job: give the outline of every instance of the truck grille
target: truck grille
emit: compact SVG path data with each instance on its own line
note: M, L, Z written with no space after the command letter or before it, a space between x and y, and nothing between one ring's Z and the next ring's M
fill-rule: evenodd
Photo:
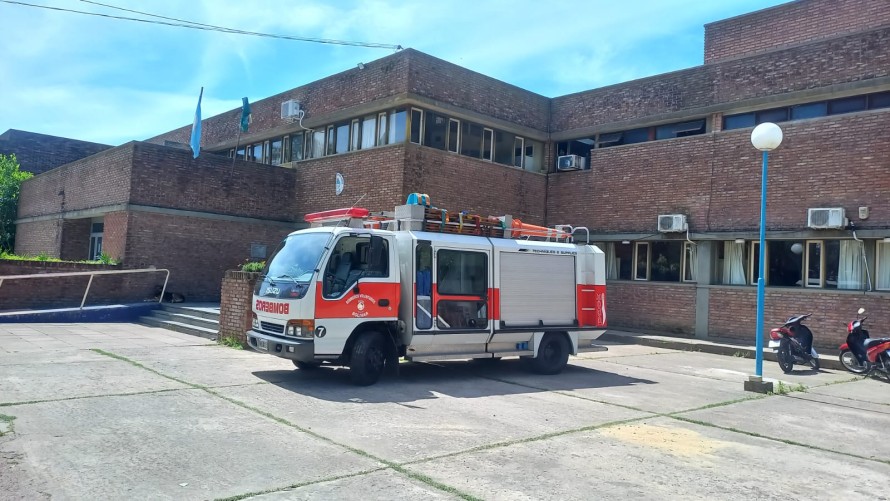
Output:
M268 322L264 322L260 321L261 330L277 334L284 334L284 326L282 325Z

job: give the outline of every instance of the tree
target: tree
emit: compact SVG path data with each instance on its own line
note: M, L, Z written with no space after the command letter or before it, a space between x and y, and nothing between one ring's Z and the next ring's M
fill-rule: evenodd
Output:
M21 171L15 155L8 156L0 154L0 251L14 252L15 227L14 222L17 216L17 208L20 189L22 182L33 177L33 173Z

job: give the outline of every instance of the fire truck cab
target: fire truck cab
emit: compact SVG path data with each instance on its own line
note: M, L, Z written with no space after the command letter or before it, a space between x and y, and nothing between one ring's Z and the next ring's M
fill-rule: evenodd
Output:
M314 369L323 363L348 366L353 383L364 385L375 384L387 366L397 368L399 356L411 361L522 357L535 372L552 375L563 370L570 354L604 349L593 344L606 327L604 254L593 245L511 238L517 234L528 237L530 232L547 232L547 238L571 239L571 233L515 223L511 219L448 214L434 208L414 204L397 207L394 214L372 218L365 209L348 209L308 215L307 220L318 226L289 234L270 259L254 290L252 329L247 332L247 342L254 350L289 359L301 370ZM322 226L338 218L349 225Z

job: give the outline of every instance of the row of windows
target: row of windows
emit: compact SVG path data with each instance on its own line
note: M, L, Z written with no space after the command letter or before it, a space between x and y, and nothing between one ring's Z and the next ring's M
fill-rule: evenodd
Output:
M593 136L566 141L556 143L557 156L568 155L576 155L584 157L589 160L590 150L637 143L695 135L704 134L706 129L706 123L705 118L697 119L654 126L597 134ZM584 164L590 166L589 161Z
M320 128L250 144L227 153L240 159L274 165L371 148L405 141L488 161L531 170L539 170L543 164L543 143L474 123L418 108L402 108L368 115ZM729 130L753 126L765 122L781 122L890 107L890 92L882 92L723 116L723 130ZM586 158L585 166L589 169L591 150L672 138L704 134L706 130L706 119L700 118L655 126L608 132L556 143L556 156L577 155Z
M401 142L405 140L407 114L406 109L396 109L382 112L313 130L302 131L260 142L229 150L229 156L249 161L273 165L343 153Z
M764 122L782 122L875 109L890 107L890 92L876 93L788 106L732 115L723 116L723 131L754 126ZM586 158L585 168L590 168L590 150L701 134L706 133L706 122L704 118L694 120L690 120L654 126L598 134L591 136L556 143L557 156L568 155L577 155Z
M543 164L543 143L467 121L461 120L418 108L390 110L353 119L314 130L303 131L229 150L229 157L235 156L240 159L274 165L371 148L405 141L488 161L531 170L538 170Z
M774 123L856 112L872 109L877 109L890 107L890 92L881 92L836 99L821 101L738 114L724 116L722 129L727 130L750 127L766 122Z
M769 240L766 247L765 260L765 280L767 285L782 287L801 287L864 290L871 280L877 290L890 290L890 242L875 241L874 257L867 262L864 244L855 240ZM655 242L614 243L600 244L606 254L607 278L612 279L670 282L695 282L696 245L688 241L659 241ZM756 285L759 273L759 241L739 241L719 242L713 265L717 284L732 285ZM874 270L870 270L868 263L874 264Z

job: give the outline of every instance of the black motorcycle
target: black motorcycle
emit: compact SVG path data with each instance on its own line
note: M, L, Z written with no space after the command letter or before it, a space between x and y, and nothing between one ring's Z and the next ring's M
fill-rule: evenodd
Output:
M786 374L792 372L794 364L808 365L815 370L819 370L820 366L818 352L812 347L813 335L809 328L802 324L803 320L809 318L812 314L792 316L780 327L771 329L769 347L775 350L779 366Z

